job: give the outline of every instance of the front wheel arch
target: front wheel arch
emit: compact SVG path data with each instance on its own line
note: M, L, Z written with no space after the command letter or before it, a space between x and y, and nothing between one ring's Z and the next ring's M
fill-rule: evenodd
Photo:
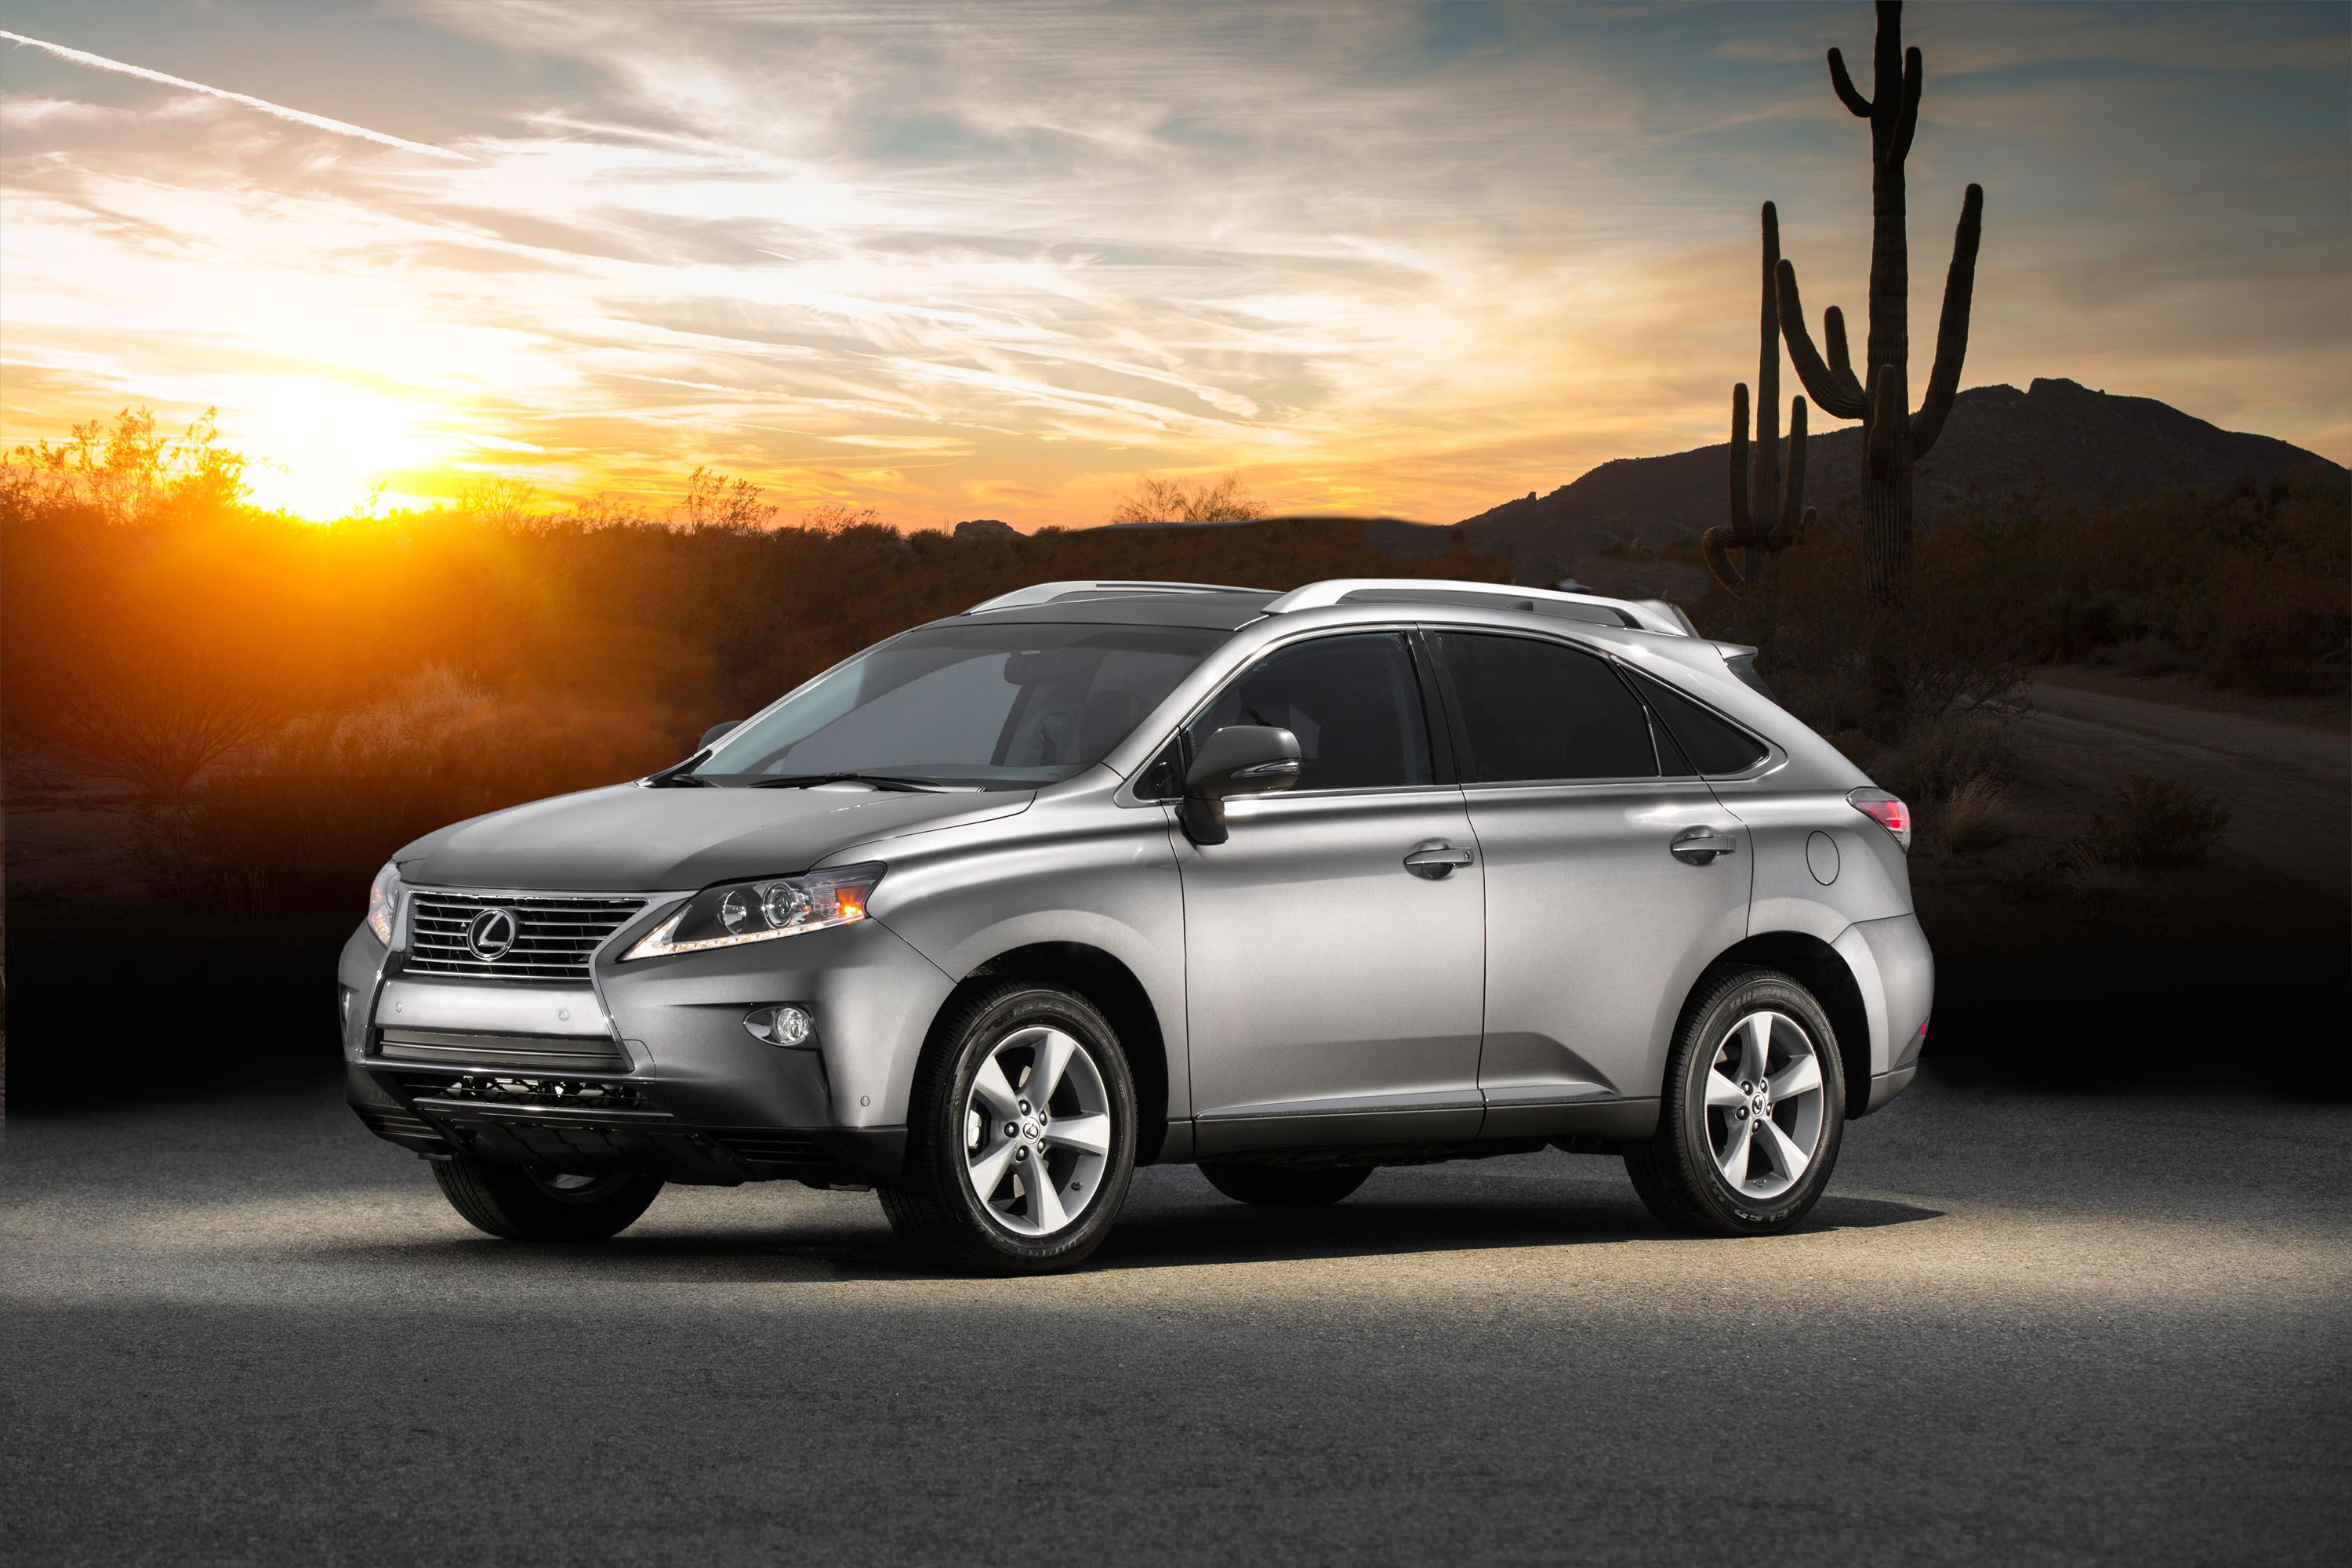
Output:
M1076 941L1033 943L1005 952L975 967L961 980L935 1015L924 1045L929 1051L945 1023L975 991L1010 978L1066 986L1094 1005L1117 1032L1133 1079L1138 1113L1136 1164L1153 1163L1164 1147L1169 1125L1171 1078L1166 1040L1158 1011L1141 982L1126 963L1106 950Z

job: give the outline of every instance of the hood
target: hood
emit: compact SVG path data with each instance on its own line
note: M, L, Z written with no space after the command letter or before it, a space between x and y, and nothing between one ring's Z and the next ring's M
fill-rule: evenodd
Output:
M394 857L402 878L413 885L563 891L659 891L699 889L716 882L801 872L846 847L879 838L1017 814L1032 802L1032 792L905 793L847 784L799 788L649 788L623 784L535 802L460 822L415 840Z

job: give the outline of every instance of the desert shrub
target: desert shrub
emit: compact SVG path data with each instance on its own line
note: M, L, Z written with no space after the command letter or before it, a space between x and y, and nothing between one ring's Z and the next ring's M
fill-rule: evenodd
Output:
M2221 837L2231 818L2230 809L2218 797L2172 779L2133 774L2122 787L2112 808L2095 813L2085 844L2091 851L2105 860L2127 866L2173 867L2197 860Z
M2001 785L2017 776L2018 759L2009 718L1985 710L1941 712L1916 721L1898 744L1879 755L1874 776L1908 799L1919 803L1945 800L1973 780Z
M242 912L331 908L348 904L376 867L404 842L447 823L536 798L626 780L676 759L678 747L668 727L641 712L547 703L503 695L457 672L438 667L419 673L373 705L342 713L313 715L288 725L270 741L215 768L185 805L150 816L142 836L145 863L164 892L192 905Z
M1937 852L1953 857L1974 856L2017 837L2026 826L2026 818L2007 785L1992 773L1971 774L1939 799L1923 818Z
M2143 679L2175 673L2186 667L2186 661L2179 649L2162 636L2147 635L2116 646L2114 650L2115 660L2126 673Z

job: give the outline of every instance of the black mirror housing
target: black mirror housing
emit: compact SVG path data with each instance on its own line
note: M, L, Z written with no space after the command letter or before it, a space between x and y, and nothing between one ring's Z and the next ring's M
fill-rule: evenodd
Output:
M1287 790L1299 780L1302 751L1295 734L1286 728L1254 726L1227 726L1215 731L1201 745L1186 776L1185 794L1179 815L1188 837L1198 845L1223 843L1229 837L1223 804L1229 797Z
M712 726L702 734L697 750L707 750L738 728L743 721L739 720L724 721Z

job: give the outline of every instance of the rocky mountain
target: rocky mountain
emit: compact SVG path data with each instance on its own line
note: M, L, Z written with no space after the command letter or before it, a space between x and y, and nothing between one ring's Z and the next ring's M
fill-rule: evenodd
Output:
M1955 503L2038 494L2053 503L2097 508L2182 489L2221 490L2242 475L2264 482L2311 464L2336 468L2315 454L2272 437L2226 431L2155 400L2108 395L2063 379L2036 379L2025 392L2003 384L1959 393L1937 447L1916 468L1917 515L1927 527ZM1632 542L1669 544L1726 521L1728 447L1721 444L1666 456L1612 460L1550 493L1507 502L1456 525L1474 550L1508 556L1523 583L1573 576L1609 591L1690 595L1696 574L1667 566L1637 571L1643 581L1623 580L1633 564L1600 552ZM1860 426L1833 422L1813 435L1808 448L1808 503L1826 511L1855 490L1862 437Z

